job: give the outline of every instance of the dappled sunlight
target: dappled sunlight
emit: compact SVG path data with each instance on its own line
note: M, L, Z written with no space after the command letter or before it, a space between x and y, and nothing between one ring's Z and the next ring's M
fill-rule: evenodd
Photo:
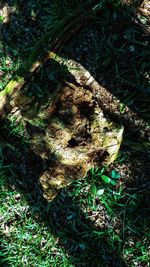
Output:
M122 267L134 265L139 267L148 265L148 246L147 241L149 229L149 189L150 131L149 124L150 120L149 61L149 4L147 0L141 1L105 1L90 3L81 8L82 15L76 19L77 9L71 13L71 7L75 1L65 1L64 9L67 27L62 23L63 14L60 0L50 8L47 1L14 1L10 0L0 2L0 26L1 33L0 50L0 90L5 89L0 93L1 121L0 150L2 206L2 215L0 219L2 223L2 229L0 233L3 260L6 265L20 266L20 262L26 265L64 266L70 267L87 266L109 266ZM100 120L94 120L94 114L100 115ZM68 155L73 159L69 167ZM48 203L43 197L44 191L46 199L53 200ZM80 179L87 171L88 175L84 179ZM99 167L88 171L93 165ZM104 164L113 162L109 167ZM50 189L51 198L47 194ZM52 35L53 27L56 34Z

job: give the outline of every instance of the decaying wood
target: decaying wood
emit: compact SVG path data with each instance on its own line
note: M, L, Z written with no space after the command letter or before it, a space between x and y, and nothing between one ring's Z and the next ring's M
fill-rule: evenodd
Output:
M60 189L69 184L76 179L84 177L90 168L94 166L100 167L102 163L109 164L115 160L121 143L123 131L123 127L114 123L105 117L103 111L98 102L97 98L100 91L100 86L88 72L79 64L71 60L67 61L57 56L60 65L64 65L69 69L74 80L72 81L66 79L58 82L54 92L51 92L44 107L32 96L27 95L23 89L16 93L10 103L12 110L9 114L9 119L20 116L19 120L24 122L26 129L30 136L30 141L34 152L44 159L50 159L50 164L49 169L41 175L40 182L43 188L44 196L49 202L56 196ZM56 55L51 53L50 57L56 59Z

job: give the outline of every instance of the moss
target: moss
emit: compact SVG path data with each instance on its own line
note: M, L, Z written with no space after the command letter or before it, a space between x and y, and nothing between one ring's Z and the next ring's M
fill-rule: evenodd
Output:
M8 94L12 94L10 93L13 92L14 88L15 89L21 88L25 81L24 78L17 75L15 76L14 76L6 86L4 90L0 92L0 96L4 96Z

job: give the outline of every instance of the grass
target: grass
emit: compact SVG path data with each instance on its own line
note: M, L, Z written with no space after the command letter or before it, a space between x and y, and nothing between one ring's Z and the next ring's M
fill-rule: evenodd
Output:
M127 138L115 163L109 167L105 166L100 169L92 169L85 179L76 181L67 189L63 189L55 200L51 203L46 203L42 196L40 187L35 181L33 173L29 175L33 165L31 158L30 141L27 137L22 124L18 124L15 119L6 123L0 137L0 225L0 254L1 266L24 266L53 267L98 266L103 267L112 266L119 267L128 266L149 267L149 240L150 236L149 225L149 186L147 182L149 174L149 148L139 147L139 143L128 140L130 136L134 136L129 126L125 129ZM92 52L89 62L103 78L98 82L105 82L106 87L121 100L120 113L125 114L127 105L135 110L149 125L149 96L148 92L149 80L149 63L147 59L149 55L147 36L142 28L147 26L148 20L144 17L139 16L140 28L130 20L133 15L132 10L124 8L124 13L119 1L112 1L102 1L94 6L95 13L93 20L102 30L98 44ZM58 26L63 19L61 1L56 0L50 9L46 1L32 1L26 4L25 16L29 25L29 35L25 32L26 27L23 23L23 30L14 24L3 25L3 37L0 50L0 90L2 90L22 62L28 57L28 53L32 50L37 40L49 27ZM41 98L46 95L46 91L42 89L42 80L46 90L48 86L46 82L48 74L42 73L42 69L31 82L32 93ZM19 24L24 17L19 1L8 1L13 8L15 18ZM75 1L64 1L63 11L68 17L72 16L72 7L77 5ZM49 76L50 81L59 76L53 66L53 71ZM73 46L68 45L59 52L65 54L65 50L73 50ZM142 129L143 140L148 134L146 128ZM22 165L24 172L21 176L17 165ZM122 28L118 30L116 22L123 17L120 24ZM0 22L3 23L4 18L0 15ZM128 66L129 55L132 59ZM128 25L127 29L124 25L125 20ZM24 34L24 42L20 41ZM8 29L9 37L5 34ZM13 14L10 21L14 21ZM25 171L27 165L29 172Z
M4 45L0 44L0 75L1 79L0 84L0 90L4 89L4 88L8 82L9 79L13 77L14 71L16 71L21 63L21 61L19 57L17 56L13 57L11 53L7 54L3 51L3 46Z
M12 188L8 190L4 187L2 173L1 175L1 189L4 191L1 195L1 235L1 249L0 256L4 257L4 261L2 260L1 264L5 266L30 266L50 266L52 263L52 266L70 266L68 257L65 254L63 248L59 247L58 243L57 238L53 236L39 218L38 214L33 216L33 212L30 211L30 208L27 202L23 196Z
M12 166L8 166L7 170L1 172L1 235L1 252L2 262L4 266L29 266L68 266L85 266L110 266L112 260L116 262L116 266L126 266L120 258L124 258L125 262L131 264L128 266L135 266L136 262L140 266L147 266L149 258L148 250L149 224L146 211L146 207L140 206L147 193L146 189L135 193L127 193L125 186L120 180L118 172L114 168L109 175L109 170L104 168L100 171L91 170L86 179L77 181L72 184L69 189L62 191L56 200L52 203L48 204L43 201L41 196L35 200L30 191L24 194L25 190L17 189L19 185L16 181L17 177L12 172ZM114 173L120 182L117 181L116 185L109 184L100 179L105 172L107 178ZM99 252L95 253L94 249Z

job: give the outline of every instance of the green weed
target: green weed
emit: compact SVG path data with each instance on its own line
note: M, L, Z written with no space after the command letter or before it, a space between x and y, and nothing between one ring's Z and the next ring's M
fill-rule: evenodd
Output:
M6 126L8 133L9 131L9 136L19 137L21 142L24 143L30 143L30 140L26 130L25 123L21 117L22 116L16 115L11 114L8 116L9 126L8 125Z

